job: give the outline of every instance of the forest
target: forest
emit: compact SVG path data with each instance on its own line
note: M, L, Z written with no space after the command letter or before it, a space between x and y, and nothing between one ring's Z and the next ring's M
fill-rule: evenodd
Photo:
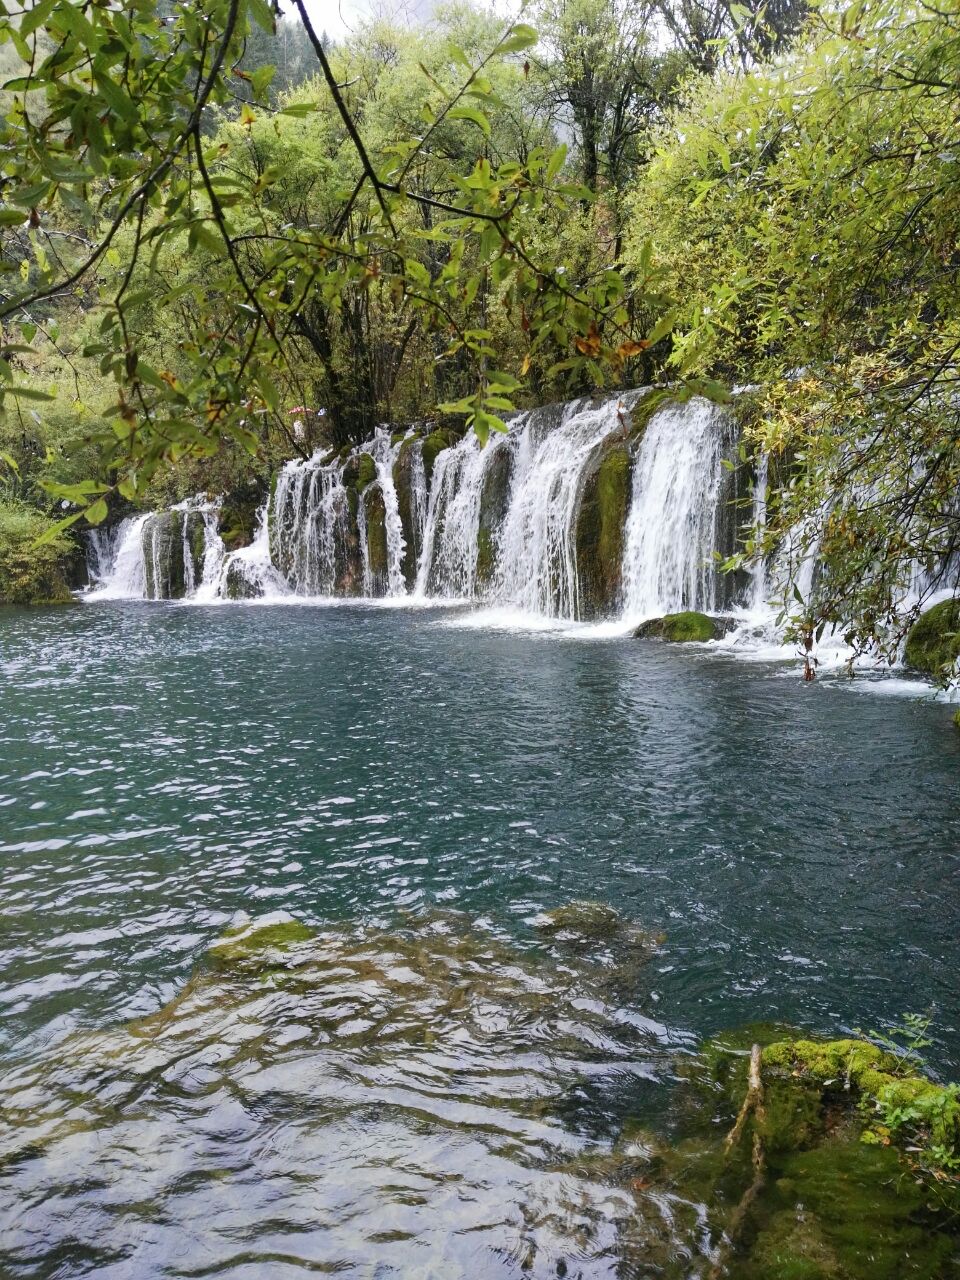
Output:
M368 439L376 425L431 420L487 438L512 410L609 388L665 384L723 399L735 385L752 385L744 447L779 460L764 529L748 531L734 558L763 555L796 528L824 565L813 594L786 604L805 631L839 623L857 644L892 652L903 637L895 606L915 566L947 563L956 549L957 158L955 140L960 39L956 14L922 2L834 5L557 1L511 25L469 4L440 7L428 27L403 30L378 19L333 45L303 11L276 18L262 5L121 11L43 3L4 24L4 407L0 580L9 599L54 595L77 530L124 508L267 482L280 460Z
M407 1280L955 1280L960 1273L960 943L954 890L960 863L960 6L951 0L443 0L411 6L276 0L2 0L0 36L0 1280L283 1280L316 1274Z

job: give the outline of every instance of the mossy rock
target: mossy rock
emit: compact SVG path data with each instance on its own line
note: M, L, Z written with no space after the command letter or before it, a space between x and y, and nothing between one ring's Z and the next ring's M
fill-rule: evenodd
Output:
M437 456L444 450L450 447L457 442L457 436L448 429L441 428L432 432L424 439L422 449L422 457L425 475L429 486L432 481L433 472Z
M187 512L186 517L186 539L192 561L195 584L199 582L202 575L206 549L206 532L203 517L197 512Z
M250 580L245 571L243 560L232 560L227 566L224 583L224 596L231 601L237 601L260 598L263 594L261 586L257 583Z
M782 1041L767 1046L762 1053L762 1070L778 1070L792 1080L816 1085L825 1094L853 1094L877 1101L885 1112L911 1110L922 1116L929 1129L932 1142L951 1148L960 1146L960 1100L951 1089L916 1073L907 1062L867 1041L854 1038L825 1042L805 1040Z
M372 588L374 596L382 596L386 594L389 578L389 569L386 522L386 509L382 491L379 484L369 490L363 500L365 504L368 561L372 582Z
M772 1161L768 1183L755 1213L754 1236L745 1257L728 1272L739 1280L880 1280L944 1280L956 1258L956 1239L937 1228L926 1207L927 1193L907 1176L894 1149L867 1146L842 1134L809 1150L792 1152Z
M510 449L492 440L485 447L494 451L485 472L479 503L478 546L476 569L477 584L481 589L489 585L493 579L496 567L498 537L508 509L514 465L514 455Z
M621 598L623 550L631 487L631 457L629 444L618 439L605 445L598 454L585 482L576 519L575 536L580 617L589 619L614 613Z
M362 493L376 478L377 472L375 460L370 453L363 452L358 455L357 462L357 472L354 482L357 492Z
M141 532L146 595L150 599L181 599L185 594L184 527L185 512L177 510L170 510L152 514L146 521Z
M208 958L213 967L223 969L252 963L266 967L276 962L277 953L286 953L301 944L316 938L316 931L302 922L292 918L266 917L259 921L253 920L227 929L208 949Z
M218 531L226 549L232 551L251 544L256 534L259 512L266 495L260 481L252 480L239 486L226 495L220 509L218 521Z
M953 666L960 654L960 596L951 600L944 601L923 613L910 629L905 645L905 662L909 667L936 677L950 674Z
M686 611L643 622L634 632L636 638L656 638L671 642L703 642L719 638L729 629L726 620L717 619L696 611Z
M412 588L416 579L419 548L416 544L413 505L413 470L414 454L413 447L416 442L415 437L406 437L403 442L393 466L392 475L398 503L398 509L404 541L404 549L401 562L401 570L408 588Z
M953 722L957 729L960 730L960 709L954 713L953 718Z

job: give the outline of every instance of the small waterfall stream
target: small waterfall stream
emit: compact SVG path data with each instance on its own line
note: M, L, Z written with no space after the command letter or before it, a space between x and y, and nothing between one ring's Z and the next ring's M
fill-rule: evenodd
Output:
M653 416L641 443L634 470L632 500L626 530L624 610L626 617L639 620L682 610L714 611L717 606L717 569L711 558L720 549L719 526L724 473L722 463L734 442L733 420L727 411L705 400L695 399L686 404L664 408Z

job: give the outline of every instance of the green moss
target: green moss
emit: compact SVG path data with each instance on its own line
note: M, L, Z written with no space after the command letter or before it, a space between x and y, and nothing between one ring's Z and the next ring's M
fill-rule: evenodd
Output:
M673 642L702 642L717 638L722 634L723 626L717 620L697 611L686 611L645 622L633 633L640 638L658 638Z
M189 546L195 574L198 578L202 571L205 556L206 544L205 526L202 516L195 512L190 512L187 516L187 539Z
M449 447L455 442L456 438L448 429L439 429L430 433L423 442L422 455L424 470L428 485L430 484L436 459L440 452Z
M401 570L408 588L412 588L416 578L418 549L415 535L413 509L413 447L416 437L407 437L402 444L394 463L392 475L398 503L398 509L404 541L404 547L401 565Z
M386 592L388 577L388 555L386 521L386 508L382 492L379 485L370 491L366 499L366 519L367 547L371 574L373 578L374 595L382 595Z
M66 572L66 566L75 546L69 538L61 534L38 547L37 539L50 531L54 522L35 509L16 503L0 503L0 602L24 605L47 605L72 603Z
M495 451L486 468L480 496L477 546L476 579L481 590L492 582L496 568L498 539L508 509L514 461L514 456L511 450L497 446L498 442L491 441L486 447Z
M923 613L908 633L905 650L905 660L908 666L934 676L940 676L949 671L960 654L960 597L942 602Z
M953 722L956 727L960 730L960 709L954 713L953 718Z
M312 940L316 935L314 930L302 922L292 919L277 921L268 918L261 923L254 921L228 929L209 948L209 958L216 968L223 968L252 961L261 964L268 964L274 960L277 952L286 953L299 944Z
M913 1180L905 1178L896 1152L890 1148L868 1147L841 1134L813 1149L788 1153L772 1163L770 1180L756 1214L755 1235L747 1256L732 1273L744 1280L834 1280L902 1280L907 1277L939 1280L954 1253L955 1241L945 1233L932 1230L925 1214L926 1196Z
M625 529L630 498L631 455L629 445L618 439L604 449L594 472L585 483L575 529L580 615L586 618L602 615L615 609L620 597Z
M354 482L358 493L362 493L375 479L377 473L375 459L368 453L364 452L359 454L356 478Z

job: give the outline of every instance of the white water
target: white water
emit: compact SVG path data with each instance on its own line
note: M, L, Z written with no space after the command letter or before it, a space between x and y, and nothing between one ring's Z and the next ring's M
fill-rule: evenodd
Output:
M615 432L626 437L630 422L619 399L614 399L595 409L576 401L565 407L560 425L548 430L541 414L528 414L517 437L513 480L507 514L501 530L493 596L500 604L510 604L532 614L572 619L577 616L578 584L574 528L586 470L603 442Z
M627 522L624 564L624 616L637 621L685 610L715 611L718 573L713 557L718 547L718 526L724 471L721 463L733 443L733 422L726 410L698 397L685 404L663 408L650 419L634 468L631 506Z
M162 513L137 516L89 534L90 598L122 599L167 596L181 569L169 557L182 556L183 595L190 601L343 599L376 596L386 605L473 601L485 607L457 619L455 625L536 629L593 638L628 633L640 620L686 609L734 614L738 626L717 645L740 656L769 660L795 656L784 644L776 609L792 599L794 584L805 599L813 587L818 557L803 529L797 528L768 562L754 565L734 602L715 561L734 552L735 522L730 520L731 472L722 463L735 454L736 428L732 413L699 398L655 411L638 439L631 435L634 393L598 404L582 401L516 415L507 435L496 436L482 449L472 434L438 453L428 485L420 440L406 441L405 471L409 508L402 514L395 469L404 442L393 443L386 428L346 459L319 455L285 464L250 545L228 553L218 532L219 504L195 499L179 505L183 521L177 550ZM630 502L624 533L621 598L607 601L606 616L582 621L576 532L584 490L605 447L625 440L633 457ZM373 501L382 501L386 541L386 573L372 571L369 516ZM751 519L761 529L766 519L768 459L760 454L755 465ZM822 669L840 668L851 656L840 635L826 635L817 652ZM409 593L404 578L405 526L410 536L415 577ZM358 494L359 453L373 457L373 476ZM202 520L203 554L196 556L198 520Z

